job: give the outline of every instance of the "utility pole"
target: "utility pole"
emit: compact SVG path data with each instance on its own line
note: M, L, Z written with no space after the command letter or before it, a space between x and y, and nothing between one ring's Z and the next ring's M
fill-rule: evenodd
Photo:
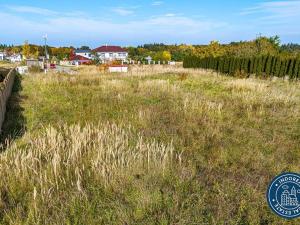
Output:
M49 56L48 54L47 47L47 41L48 37L47 34L43 36L44 42L45 57L44 60L44 70L46 74L47 72L47 64Z

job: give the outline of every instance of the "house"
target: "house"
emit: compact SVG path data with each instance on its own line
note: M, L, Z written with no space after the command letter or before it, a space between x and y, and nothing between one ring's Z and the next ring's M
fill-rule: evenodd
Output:
M81 55L77 55L74 50L70 55L70 58L71 64L76 65L81 65L88 64L92 63L92 59Z
M39 67L40 69L44 69L44 62L42 61L37 60L39 59L26 59L26 65L28 68L35 67Z
M92 56L91 50L74 50L74 54L78 56L82 56L82 57L92 60L93 58L93 54Z
M29 73L28 72L28 67L26 66L20 66L16 68L17 72L22 75L25 74Z
M128 56L128 52L124 49L118 46L110 46L106 45L97 48L92 51L95 52L100 60L101 61L105 63L106 62L115 61L113 60L118 60L123 62L127 60Z
M13 54L11 55L6 57L9 61L13 63L20 62L21 62L23 57L22 56L21 54Z
M6 53L4 52L0 52L0 61L4 61L6 58Z

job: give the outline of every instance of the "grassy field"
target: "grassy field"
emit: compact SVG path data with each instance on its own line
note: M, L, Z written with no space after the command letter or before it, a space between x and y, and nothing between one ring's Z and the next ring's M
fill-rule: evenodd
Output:
M156 66L136 69L126 75L101 74L93 67L81 68L77 75L31 74L17 81L10 103L3 136L12 138L3 147L4 152L0 156L0 224L146 224L179 224L299 224L300 220L289 221L281 219L272 213L267 204L265 195L269 183L273 177L284 171L300 172L300 83L278 80L237 79L201 71L165 68Z
M15 64L5 61L0 61L0 67L3 68L12 68L14 65Z

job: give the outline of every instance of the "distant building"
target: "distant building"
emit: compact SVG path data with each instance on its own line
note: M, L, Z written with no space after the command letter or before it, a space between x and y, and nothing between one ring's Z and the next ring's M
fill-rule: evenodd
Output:
M37 60L39 59L26 59L26 65L28 68L33 67L41 67L39 68L44 69L44 62L42 61Z
M93 56L91 50L74 50L74 54L78 56L81 56L88 59L93 59Z
M4 61L6 58L6 53L4 52L0 52L0 61Z
M128 52L124 49L118 46L111 46L105 45L107 46L102 46L97 48L93 50L97 55L100 60L100 61L104 62L115 61L113 60L118 60L123 62L127 60L128 56Z
M21 62L23 58L21 54L14 54L7 56L6 59L13 63L20 62Z
M77 52L73 51L70 56L70 58L71 64L75 65L79 65L90 64L92 61L92 59L81 55L76 54L76 53ZM83 52L82 54L84 54Z
M28 66L19 66L21 67L17 67L16 69L18 73L24 75L22 74L27 74L28 72Z

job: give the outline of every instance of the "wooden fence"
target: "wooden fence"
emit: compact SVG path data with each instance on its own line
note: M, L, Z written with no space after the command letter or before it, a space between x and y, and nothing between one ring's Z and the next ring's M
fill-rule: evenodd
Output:
M7 101L11 94L14 81L16 74L15 68L10 70L2 70L0 71L1 73L5 73L7 74L4 79L0 84L0 133L1 131L2 125L4 121L5 118L6 108Z

